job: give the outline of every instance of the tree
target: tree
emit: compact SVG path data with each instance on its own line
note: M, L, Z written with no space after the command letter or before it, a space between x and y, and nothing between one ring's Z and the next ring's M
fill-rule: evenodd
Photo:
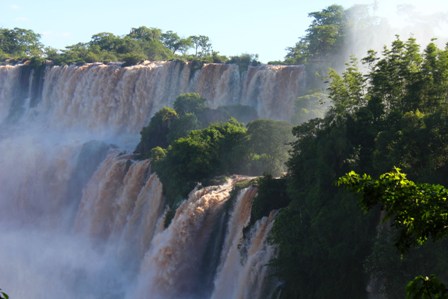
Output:
M160 40L161 36L162 36L162 32L160 29L156 28L149 28L145 26L141 26L137 28L132 28L130 32L127 36L134 39L142 41L149 41Z
M344 42L346 25L345 12L343 7L339 5L332 5L321 11L309 13L309 17L313 18L312 24L308 27L306 36L300 39L295 46L287 49L286 62L290 63L299 64L322 60L326 60L331 56L340 53Z
M365 97L366 89L365 81L361 72L359 71L356 58L352 57L350 63L346 64L346 69L341 77L334 69L330 69L329 73L330 83L328 89L329 93L329 97L332 102L332 112L337 116L343 117L347 114L353 113L356 109L365 105L366 101Z
M13 56L14 57L25 57L38 56L42 55L43 51L43 46L39 41L41 36L31 30L24 29L15 27L17 28L12 29L0 28L0 51Z
M196 115L204 110L206 106L206 99L202 97L199 93L183 93L178 96L175 101L173 105L173 107L176 111L178 113L182 115L183 114L191 113L196 114Z
M195 51L195 56L200 57L204 57L210 54L212 50L212 46L210 42L209 37L203 35L199 35L197 36L190 36L189 39L191 40L193 47Z
M117 39L115 43L115 50L111 52L107 52L113 54L119 57L123 55L134 54L140 55L144 55L146 59L147 58L142 47L142 43L136 40L129 37L130 36L125 36L125 37Z
M116 51L120 42L121 38L111 33L107 32L104 32L93 35L91 38L91 41L89 42L90 46L92 46L97 45L101 50L106 51Z
M406 174L402 173L399 168L395 168L391 171L380 175L378 179L374 180L371 176L366 174L360 175L353 171L350 172L338 179L338 185L347 187L349 190L361 195L361 206L367 210L379 204L385 213L384 221L391 220L398 233L396 243L397 248L403 253L407 251L410 247L423 245L429 239L436 241L448 235L448 206L447 201L448 193L448 189L440 185L432 184L415 183L407 178Z
M444 299L448 298L448 291L444 284L434 275L424 276L421 275L416 277L407 284L406 289L407 295L406 299Z
M329 98L333 101L333 106L323 119L314 119L293 129L296 140L292 145L291 156L288 162L288 195L291 200L290 204L278 214L272 232L272 238L279 247L278 255L272 264L279 277L286 283L281 297L288 298L365 298L365 287L369 279L363 265L373 265L382 278L396 274L396 281L405 281L412 264L412 270L419 268L434 269L434 263L428 264L422 257L406 263L398 256L384 255L391 251L384 250L389 244L387 239L381 244L376 240L379 209L372 209L365 216L355 201L350 201L351 195L337 188L334 183L338 178L352 169L376 175L386 171L395 164L403 168L414 179L435 183L443 181L448 174L448 125L446 118L448 107L448 96L437 86L444 85L448 76L447 70L446 50L436 50L431 43L422 54L412 38L404 42L397 38L379 57L372 51L362 61L366 66L366 74L361 74L353 61L341 76L334 71L330 74ZM396 270L366 261L376 261L385 256L389 258L388 266L396 265ZM420 256L433 256L434 248L419 252ZM390 298L394 298L388 289L385 294ZM447 258L440 258L443 266ZM351 269L343 268L350 263ZM433 83L436 76L438 84Z
M309 13L309 17L314 18L311 25L307 30L308 49L311 54L312 52L312 57L321 57L323 58L335 52L339 52L343 45L344 37L345 15L344 8L339 5L332 5L321 11Z
M165 148L169 146L168 136L172 124L178 117L177 112L173 109L168 107L164 107L153 116L149 122L148 126L144 127L140 133L141 137L140 142L136 148L135 153L142 155L142 157L148 158L150 154L151 149L158 146L159 147Z
M308 42L304 39L306 38L302 38L294 45L296 46L285 48L288 52L285 57L285 62L291 64L303 64L307 63L307 61L310 55L308 47Z
M286 178L274 178L269 175L264 175L266 176L259 177L256 182L258 186L258 191L256 196L254 199L251 210L250 225L254 224L263 217L268 216L270 212L274 210L278 210L287 206L290 201L288 197L286 186Z
M379 205L384 212L383 222L390 222L397 232L395 246L404 254L412 247L421 246L431 238L434 242L448 236L448 189L440 185L420 183L416 183L408 179L406 175L399 168L395 168L391 171L380 175L377 180L366 174L360 175L355 172L351 171L338 179L338 185L343 186L352 191L361 195L360 205L367 210ZM448 289L432 274L431 276L418 276L408 283L407 290L407 298L448 298Z
M169 132L167 135L167 140L170 144L179 138L187 136L191 131L199 129L203 127L198 119L197 115L193 113L187 113L178 115L180 116L176 119L174 119L170 127Z
M175 32L171 31L167 31L161 35L161 38L164 45L171 50L174 55L177 51L181 51L179 52L184 53L192 46L192 40L188 38L184 39L179 37Z
M121 56L121 60L122 59L124 63L123 62L122 66L129 66L136 65L142 62L146 59L146 56L144 54L140 53L136 52L138 53L129 53Z
M67 46L66 49L62 50L63 61L68 64L80 63L84 63L88 61L86 58L89 52L89 49L88 44L84 43L79 43L69 46Z
M165 156L154 164L154 168L164 185L164 189L171 206L175 205L178 201L185 197L192 189L196 183L206 181L217 175L224 175L231 174L239 165L242 158L241 148L246 132L245 126L233 119L229 121L224 123L216 123L204 129L191 131L186 137L182 137L172 142L168 148Z
M249 169L249 174L254 175L269 174L273 176L281 176L286 170L285 164L289 156L290 145L293 140L292 129L292 125L286 122L270 120L255 120L247 124L247 130L248 138L247 147L250 154L248 165Z
M231 56L229 60L225 63L232 64L236 64L240 67L239 68L240 73L247 71L248 67L251 66L257 66L261 64L258 60L258 54L249 54L245 53L247 54L242 54L238 56Z
M160 60L169 59L173 57L171 50L164 46L161 40L162 38L162 31L157 28L150 28L143 26L136 28L132 28L129 34L124 37L124 39L129 38L127 39L133 40L137 43L140 52L146 56L146 59L153 60Z
M323 118L328 109L328 94L324 92L311 92L307 94L299 97L294 101L294 113L291 119L291 122L296 125L304 123L312 119L317 118Z

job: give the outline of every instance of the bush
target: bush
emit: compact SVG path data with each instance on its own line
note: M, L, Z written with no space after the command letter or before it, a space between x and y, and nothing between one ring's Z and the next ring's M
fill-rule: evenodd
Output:
M251 66L257 66L261 64L258 60L258 54L242 54L239 56L233 56L226 62L229 64L238 64L240 73L246 72L250 65Z
M182 198L186 196L196 183L210 179L215 176L234 172L239 166L242 156L244 156L242 144L246 134L246 128L235 120L233 119L225 123L214 124L204 129L191 131L188 136L177 139L169 146L165 157L153 164L156 172L157 172L165 188L165 192L171 206Z
M173 105L174 110L175 109L177 113L182 114L180 115L190 113L197 114L206 108L206 99L201 97L202 96L198 93L183 93L178 96L175 101Z
M247 172L252 175L260 175L264 173L275 176L279 176L286 171L285 163L289 156L290 144L293 140L292 129L292 125L283 121L265 120L261 119L249 123L247 126L248 140L246 145L250 154Z
M146 59L146 56L144 54L138 53L130 53L123 56L122 59L124 62L122 65L123 67L136 65L142 62Z
M168 135L170 131L171 126L174 120L178 119L178 115L174 109L168 107L164 107L153 116L148 126L144 127L140 133L141 137L140 142L134 152L134 153L138 154L143 158L149 158L151 149L158 146L165 148L169 145L168 139Z
M285 207L289 204L290 200L287 194L286 187L287 182L285 178L276 179L269 175L265 175L257 180L258 191L253 203L251 212L250 225L254 224L255 222L263 217L268 216L271 211Z

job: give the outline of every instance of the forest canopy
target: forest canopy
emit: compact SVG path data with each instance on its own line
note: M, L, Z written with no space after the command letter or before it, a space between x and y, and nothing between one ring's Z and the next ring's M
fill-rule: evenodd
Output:
M374 284L375 278L381 279L373 288L375 292L386 294L387 298L404 298L406 282L418 275L437 274L442 281L448 281L446 274L446 239L436 243L429 242L421 247L411 249L404 257L394 248L398 227L378 226L380 215L378 206L366 213L360 208L354 196L336 186L337 179L352 170L358 173L369 173L373 176L378 176L398 166L420 187L421 183L445 184L448 173L447 146L448 142L448 49L440 49L432 41L422 50L413 38L404 41L398 38L380 54L370 51L361 62L367 71L362 73L355 58L351 60L342 74L331 70L328 91L332 106L323 119L315 119L294 128L293 132L296 138L288 162L288 196L291 201L287 208L281 210L274 225L272 237L274 243L279 244L279 255L273 264L277 274L286 283L281 298L366 298L366 286ZM419 210L424 216L427 210ZM445 190L438 187L432 191Z
M183 37L172 31L164 32L158 28L142 26L137 28L132 28L128 34L121 36L108 32L102 32L92 35L91 40L87 42L80 42L69 46L61 50L44 46L40 41L41 35L31 30L18 28L10 29L0 27L0 61L19 61L32 59L43 62L48 60L57 65L72 64L80 64L98 62L108 63L113 62L123 62L124 66L136 64L145 60L175 60L223 63L227 62L241 64L247 68L247 64L258 64L257 55L245 53L239 56L226 57L213 50L212 44L209 37L204 35L195 35Z

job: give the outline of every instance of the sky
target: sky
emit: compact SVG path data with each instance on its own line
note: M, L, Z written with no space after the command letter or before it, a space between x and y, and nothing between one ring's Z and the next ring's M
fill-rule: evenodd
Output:
M226 56L231 56L246 53L259 55L259 60L263 62L282 60L287 53L285 49L294 45L301 38L312 21L308 16L309 12L319 11L335 3L347 8L357 4L368 4L375 8L375 13L382 16L387 16L398 24L397 9L412 11L412 22L419 22L419 15L428 20L435 19L431 16L436 14L439 18L443 17L448 20L448 0L409 0L405 2L400 0L255 0L228 0L222 1L200 0L128 0L124 1L110 0L37 0L0 0L0 28L12 28L16 27L30 29L42 35L41 41L44 45L60 49L79 42L88 42L92 35L102 32L110 32L117 35L125 35L133 28L142 26L159 28L163 31L172 30L182 37L193 35L205 35L209 37L214 50ZM448 34L448 21L433 25L436 33Z

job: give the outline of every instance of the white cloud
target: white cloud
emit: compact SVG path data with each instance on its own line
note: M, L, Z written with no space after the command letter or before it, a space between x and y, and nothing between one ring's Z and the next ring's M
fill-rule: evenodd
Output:
M20 10L21 7L19 5L15 4L11 4L9 7L10 9L15 10Z

